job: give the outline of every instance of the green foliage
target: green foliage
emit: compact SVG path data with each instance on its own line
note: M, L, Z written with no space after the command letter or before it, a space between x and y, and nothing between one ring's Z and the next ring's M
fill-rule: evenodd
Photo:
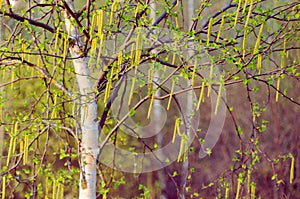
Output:
M108 1L99 1L76 1L76 10L70 21L79 28L83 44L80 54L89 60L90 77L91 83L99 80L100 71L105 73L101 86L103 90L93 90L88 98L92 101L96 93L99 106L98 117L99 121L107 110L107 116L100 133L104 136L110 135L109 140L118 147L134 153L144 153L158 150L179 135L181 140L178 162L172 164L167 169L139 176L118 172L99 163L97 189L100 195L107 197L144 198L157 198L162 192L163 186L153 186L160 183L160 171L168 182L166 187L182 193L191 198L263 198L270 197L270 193L295 198L300 197L296 182L297 145L295 141L299 139L295 129L299 129L298 121L300 101L298 93L300 72L299 33L299 4L292 1L236 1L221 8L222 3L215 1L198 1L195 5L192 27L187 27L187 2L179 2L174 6L171 1L156 1L156 17L163 16L157 27L170 29L174 37L173 45L151 46L148 39L135 36L124 49L107 49L106 43L115 43L127 34L124 30L139 27L150 27L155 20L149 18L150 6L141 1ZM68 49L76 41L67 34L64 18L65 6L62 2L45 1L45 5L32 2L32 9L24 10L14 10L16 15L11 15L7 5L1 7L1 24L7 24L1 29L0 56L0 125L1 141L0 168L2 197L51 198L76 197L78 193L79 175L82 172L80 158L82 154L79 116L81 107L76 75L70 53ZM168 121L161 131L163 138L159 143L155 138L142 138L137 135L131 136L118 126L122 118L117 117L106 105L124 74L135 76L132 82L138 86L132 88L129 101L130 107L128 115L134 120L137 128L148 124L152 121L144 115L145 111L149 116L153 108L154 95L159 89L161 105L167 107ZM188 88L194 90L198 99L193 102L199 106L201 114L200 128L196 131L196 138L192 145L188 146L188 137L179 128L180 124L174 125L179 117L181 108L176 102L176 92L166 82L182 88L182 93L186 92L180 81L181 77L194 83ZM208 122L212 114L217 114L219 105L226 102L228 117L220 140L215 148L205 148L209 157L199 160L197 155L200 148L205 142L205 133L209 126ZM209 53L210 58L209 62L195 64L192 57L184 61L188 40L202 45L199 54ZM212 92L217 94L217 106L211 108L211 103L208 97ZM162 85L152 85L154 72L160 74L159 81ZM146 72L141 70L141 63L150 65L150 69ZM174 75L166 76L166 69L174 70ZM215 79L215 70L221 71L221 78ZM188 161L189 168L185 174L182 168ZM209 78L204 76L201 70L209 70ZM227 100L220 95L226 90ZM142 49L146 45L150 45L149 49ZM166 158L163 162L170 162L170 158ZM121 72L123 64L127 65ZM131 163L123 162L124 166ZM148 79L142 78L148 74Z

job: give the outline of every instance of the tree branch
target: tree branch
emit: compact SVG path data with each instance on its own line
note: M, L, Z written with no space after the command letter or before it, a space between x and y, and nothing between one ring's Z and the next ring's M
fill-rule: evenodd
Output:
M52 33L55 33L55 29L48 25L44 23L38 22L38 21L27 18L14 13L15 12L6 12L0 11L0 14L4 15L21 22L28 21L29 23L30 24L35 26L40 27Z

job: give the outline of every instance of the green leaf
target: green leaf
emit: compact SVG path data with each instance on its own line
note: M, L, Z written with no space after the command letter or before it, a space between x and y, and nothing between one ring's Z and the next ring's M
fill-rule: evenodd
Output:
M132 108L131 110L130 108L129 116L131 117L135 115L136 114L136 110Z

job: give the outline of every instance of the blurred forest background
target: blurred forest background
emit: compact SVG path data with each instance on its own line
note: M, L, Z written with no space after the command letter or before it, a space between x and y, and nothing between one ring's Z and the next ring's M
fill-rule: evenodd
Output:
M208 49L207 53L213 57L224 77L227 109L225 123L220 137L211 154L201 159L199 157L201 141L210 124L212 111L210 98L205 94L204 101L200 109L199 133L187 151L188 168L184 161L175 162L163 169L147 173L135 174L118 171L99 163L97 167L97 198L179 198L179 192L184 191L182 198L292 198L300 198L300 161L299 157L300 137L300 3L296 1L246 0L236 1L220 0L178 1L175 6L168 0L155 1L156 19L166 10L167 15L157 26L187 33ZM63 21L64 1L24 2L26 13L21 9L13 12L53 27L53 33L29 20L21 21L6 8L3 0L1 12L0 73L0 112L0 166L2 198L77 198L80 168L77 131L79 105L76 97L68 95L65 89L75 93L78 88L72 63L67 52L68 39L61 38L55 45L57 28L64 32ZM139 19L138 26L151 26L150 7L141 19L134 15L138 4L143 11L151 1L120 1L113 17L113 24L109 24L113 2L108 0L91 2L93 10L90 14L89 18L101 8L104 12L107 35L112 34L123 21L129 27ZM139 152L144 151L144 145L140 139L132 138L120 130L116 144L121 147ZM167 122L161 132L163 136L160 145L164 146L172 139L175 120L174 115L178 114L178 109L169 109ZM143 125L149 122L146 118L150 102L145 102L132 118ZM86 25L85 6L88 1L75 1L76 12L82 24ZM103 128L104 133L108 133L117 123L109 116ZM103 92L98 101L99 111L99 119L105 108ZM101 70L91 64L92 77L95 82ZM91 41L82 39L87 43L87 55L91 57ZM155 145L156 137L142 140L150 145ZM248 30L247 47L243 49L244 32ZM261 37L261 47L253 51L258 37ZM140 98L137 92L134 96L132 104L137 103ZM167 98L160 102L165 108L169 102ZM194 85L201 85L201 77L197 77ZM236 15L239 2L241 2L240 13ZM261 69L257 69L257 63L260 58ZM222 15L225 21L221 33ZM246 20L250 28L244 31ZM248 18L250 4L254 5ZM32 8L29 13L27 6L28 2ZM199 97L199 89L195 89L195 94ZM264 25L260 35L260 30L262 22ZM45 17L38 16L41 11ZM170 105L176 107L175 101ZM222 36L217 39L220 31ZM105 69L105 63L100 66Z

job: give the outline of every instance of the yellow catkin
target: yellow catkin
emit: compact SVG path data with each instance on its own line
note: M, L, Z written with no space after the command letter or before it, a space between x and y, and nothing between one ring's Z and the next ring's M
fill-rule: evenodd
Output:
M63 195L64 189L63 188L63 184L62 183L58 183L57 186L56 199L63 199L64 198Z
M113 18L115 12L114 8L115 10L116 1L114 1L111 7L110 13L109 24L111 26Z
M172 143L174 143L176 136L178 126L177 122L178 124L177 120L181 118L177 118L175 121L174 130L173 132Z
M286 56L287 58L289 54L289 51L286 50L286 41L287 39L285 37L284 42L284 52Z
M116 12L118 5L118 0L115 0L112 5L111 8L110 19L109 23L111 26L113 19L114 13Z
M209 80L209 81L207 93L207 97L209 97L211 92L212 81L213 75L213 71L214 67L212 62L210 69Z
M232 27L236 27L237 21L238 20L239 12L241 5L242 0L239 0L238 5L236 12L235 21L234 22L234 26Z
M182 136L183 135L180 130L181 118L177 118L177 132L179 136Z
M168 110L169 110L172 98L173 92L174 92L175 80L173 80L172 83L171 90L168 102L167 109Z
M139 2L138 3L135 10L135 17L137 17L139 10L140 5Z
M95 51L97 46L98 39L97 38L93 38L92 40L91 47L91 52L94 54Z
M251 170L248 170L247 173L247 191L249 195L251 192Z
M276 102L278 102L279 96L279 92L278 92L280 88L280 78L281 80L280 75L277 80L276 90L276 94L275 98Z
M135 59L135 66L137 67L139 65L141 56L142 48L142 38L141 31L139 31L137 36L136 43Z
M262 73L261 72L262 58L262 54L258 54L257 61L257 66L258 74Z
M215 116L217 114L221 99L223 86L223 84L221 81L219 88L217 99L215 110Z
M61 184L60 198L60 199L64 199L64 186L65 185Z
M95 13L92 17L91 28L90 29L89 36L90 34L90 39L94 38L92 36L94 32L94 28L96 23L96 15Z
M24 150L23 161L23 165L26 165L28 160L29 143L27 142L29 142L28 139L29 141L28 134L26 134L24 140Z
M122 67L123 57L123 53L121 50L118 54L118 74L119 72L120 71Z
M290 184L292 184L294 179L294 175L295 165L295 159L292 155L291 160L290 175Z
M132 78L132 83L131 87L130 92L128 103L128 105L130 105L132 100L134 91L135 83L136 79L134 78L136 77Z
M110 92L112 85L112 80L114 73L114 66L116 65L113 65L111 69L111 71L110 78L107 79L109 79L107 83L104 97L104 103L106 103L110 96Z
M9 148L7 158L7 164L5 165L9 166L9 164L12 154L14 154L16 146L16 139L15 135L17 134L18 126L18 122L17 122L12 126L10 136Z
M147 118L148 120L150 118L151 112L153 106L154 96L156 95L152 94L151 96L150 103L148 111Z
M90 57L90 58L88 62L88 66L92 66L91 65L94 61L93 57L94 57L96 51L98 38L93 38L91 41L91 47L90 54L91 52Z
M281 60L280 67L283 68L284 68L285 64L285 55L283 53L281 56Z
M6 192L5 194L6 190L6 178L5 174L2 178L2 195L1 199L5 199L5 198Z
M192 76L192 86L196 85L195 84L195 76L197 65L197 61L196 59L193 67Z
M225 191L225 199L229 199L229 193L230 189L229 191L229 186L226 186Z
M205 85L205 81L203 80L202 82L200 94L197 106L197 109L195 110L199 110L201 103L204 102L204 93Z
M134 64L135 56L134 58L135 52L134 48L135 50L135 44L133 43L131 48L130 55L131 64L133 65Z
M252 12L253 0L251 0L248 13L247 16L244 28L244 36L242 46L243 56L243 60L245 57L246 52L247 36L247 29L250 17Z
M60 27L58 27L56 32L55 39L55 44L54 49L57 50L57 48L59 37Z
M4 1L0 0L0 9L2 9L2 2Z
M97 62L96 63L98 64L96 64L98 67L100 60L100 58L102 53L102 49L104 37L104 35L103 33L100 37L100 44L98 50Z
M286 47L287 38L284 38L283 47L283 52L285 56L287 54Z
M49 195L48 197L49 192L49 188L48 185L49 187L48 177L46 177L45 180L45 199L49 199Z
M243 60L245 58L246 50L246 45L247 41L246 43L247 39L247 32L245 29L244 34L242 45L242 54Z
M56 194L56 198L54 199L59 199L60 193L60 185L62 184L58 183L57 185Z
M14 135L12 150L12 154L14 154L16 149L17 139Z
M56 194L57 188L56 181L57 180L53 179L52 192L52 198L55 199L56 198Z
M180 149L178 154L177 161L178 162L180 162L182 159L182 155L184 148L184 146L183 137L181 137Z
M241 182L242 181L238 180L237 188L236 195L235 199L239 199L239 195L241 186Z
M180 149L177 160L177 162L184 161L186 160L186 153L185 153L187 145L188 139L187 135L186 134L182 134L181 136L181 140Z
M19 126L19 122L17 122L14 124L13 133L15 135L19 134L18 133Z
M9 144L9 148L7 157L7 161L6 166L9 166L10 159L12 155L13 146L14 140L15 139L14 136L11 135Z
M100 36L100 41L99 50L99 54L101 54L102 46L103 46L104 36L106 35L103 34L101 35Z
M253 52L253 54L257 54L258 53L258 49L260 44L262 32L264 25L264 23L262 23L260 28L259 32L255 45Z
M242 13L244 14L246 10L248 0L245 0L243 9Z
M98 34L99 39L103 33L103 29L102 31L103 27L103 10L98 10L97 17Z
M173 53L172 58L172 62L171 62L173 66L175 64L176 58L176 53Z
M256 197L256 186L253 182L251 185L251 199L255 199Z
M216 41L218 43L220 39L220 37L224 30L225 19L225 15L223 15L221 21L220 29L219 30Z
M176 15L175 20L176 24L176 28L179 28L179 24L178 15Z
M113 77L115 73L116 68L116 64L115 66L116 63L114 63L111 69L110 79L111 85L112 83Z
M248 26L249 20L252 12L253 0L250 1L249 9L246 20L245 24L245 28Z
M211 30L213 18L210 18L208 26L207 40L207 44L208 46L210 42Z

